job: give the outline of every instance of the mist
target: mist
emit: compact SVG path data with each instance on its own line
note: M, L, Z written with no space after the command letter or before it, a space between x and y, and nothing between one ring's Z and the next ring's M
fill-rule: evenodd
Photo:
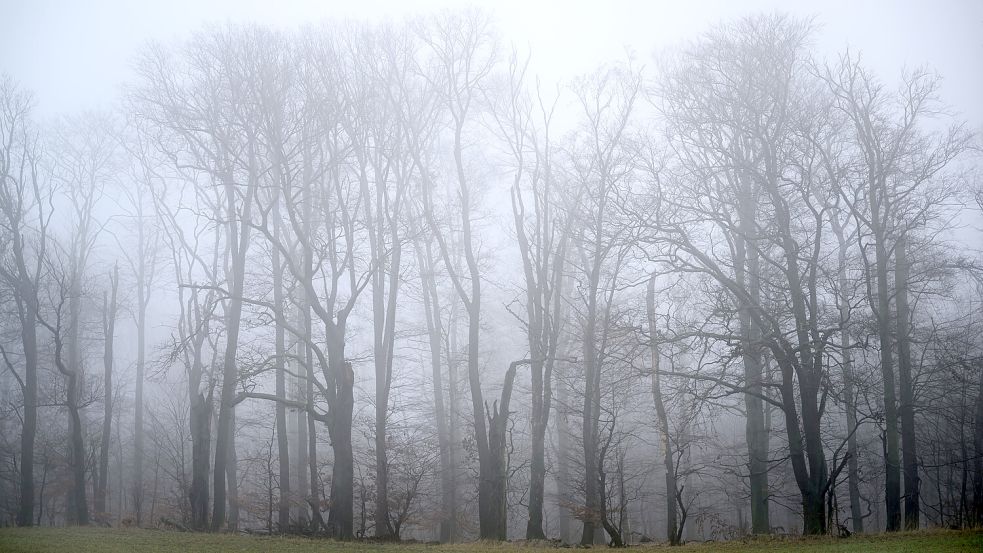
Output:
M9 7L0 65L0 526L93 526L450 543L480 540L613 546L727 540L766 535L853 535L983 525L983 183L980 179L983 81L980 8L952 1L929 9L901 4L881 14L868 5L800 6L785 12L767 2L701 6L457 6L368 2L360 6L210 4L177 6Z

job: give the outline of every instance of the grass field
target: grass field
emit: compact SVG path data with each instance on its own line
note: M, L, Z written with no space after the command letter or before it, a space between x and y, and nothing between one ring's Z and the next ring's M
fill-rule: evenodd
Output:
M434 546L419 544L386 545L367 542L344 543L296 538L261 537L215 534L198 534L156 530L84 528L2 528L0 532L0 553L84 553L91 552L124 553L145 552L168 553L224 552L343 553L377 552L382 553L531 553L558 549L531 545L473 543ZM983 533L967 531L926 531L888 535L858 536L846 539L827 538L805 539L777 539L690 544L674 550L686 553L747 553L793 551L805 553L833 552L910 553L930 552L953 553L983 553ZM634 551L670 551L664 544L633 547Z

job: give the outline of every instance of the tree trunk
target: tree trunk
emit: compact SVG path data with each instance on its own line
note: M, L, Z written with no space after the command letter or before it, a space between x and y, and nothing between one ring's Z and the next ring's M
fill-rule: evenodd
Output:
M433 254L430 242L421 245L421 240L415 240L415 248L422 281L424 312L428 331L430 359L434 398L434 413L437 425L440 468L440 523L439 538L442 543L448 543L456 540L454 502L453 467L451 461L452 455L451 450L452 446L449 434L449 419L444 400L444 382L441 362L443 331L439 297L434 276L434 265ZM420 232L414 228L414 236Z
M876 316L880 350L881 370L883 382L886 450L885 448L885 487L886 527L887 531L899 531L901 524L901 476L899 454L898 416L895 383L891 321L890 292L888 285L888 253L882 232L878 234L875 249L877 309Z
M574 542L573 521L570 515L570 508L572 504L572 492L570 482L572 472L570 467L571 433L569 426L568 416L566 411L568 403L566 388L562 383L557 389L558 399L556 410L555 424L557 436L556 454L557 458L557 470L556 477L558 501L560 539L563 543L568 544Z
M904 496L905 528L912 531L919 527L919 512L920 502L916 434L914 414L914 394L912 378L912 360L910 346L911 315L908 299L908 276L907 237L903 231L896 242L896 252L895 277L898 361L900 400L899 410L901 429L904 481L905 492Z
M230 434L228 441L228 458L226 466L227 496L228 509L227 520L227 529L234 533L238 531L239 513L238 486L237 468L236 433L236 410L234 406L230 413L231 421L229 427Z
M106 501L108 477L109 450L112 427L113 405L113 370L114 350L113 352L115 322L117 307L118 267L115 267L110 279L111 287L111 295L108 300L104 291L103 320L104 352L103 360L104 364L104 411L98 473L96 481L95 501L94 508L98 517L108 519Z
M68 516L69 523L84 526L89 524L89 516L87 503L85 465L86 459L79 402L78 377L76 373L68 377L67 394L68 398L67 403L70 421L70 458L73 478L71 496L71 509Z
M740 211L739 231L736 237L735 279L740 287L747 291L747 300L739 300L739 315L741 343L741 353L745 383L748 389L744 396L746 414L745 433L748 450L748 460L752 534L770 534L768 471L768 436L765 426L764 405L761 398L763 367L761 349L761 332L752 316L752 310L760 304L760 264L755 238L755 197L750 179L742 175L737 201Z
M137 350L134 407L135 414L134 429L134 461L133 494L134 516L137 526L141 526L144 487L143 470L143 462L145 457L144 436L144 403L143 399L146 361L146 354L145 337L147 304L145 300L147 289L147 285L143 271L143 254L138 254L141 258L141 267L137 276L137 291L138 299L136 324L137 336Z
M652 374L652 391L658 420L657 422L663 450L663 459L665 471L667 510L667 539L671 546L680 545L681 528L678 524L677 498L678 490L669 423L661 389L660 374L660 353L656 337L655 294L655 274L649 280L647 291L647 310L650 338L650 347Z
M211 529L217 532L226 521L226 465L230 458L231 440L233 436L235 389L238 379L237 354L242 312L246 257L251 227L249 220L252 200L257 185L253 182L247 183L247 192L242 204L241 213L237 208L235 185L231 180L231 176L226 176L223 183L226 204L225 215L228 219L227 245L230 265L227 275L229 286L225 317L227 338L223 364L221 391L213 476L214 498ZM250 178L256 175L254 155L250 155Z
M285 329L278 317L275 328L275 393L278 400L275 406L275 428L277 440L279 492L277 527L280 533L287 532L290 524L290 501L291 497L290 476L290 462L286 404L282 401L287 399L285 366L286 362L286 344ZM274 307L277 313L285 313L285 308L283 274L284 268L280 258L280 250L276 247L272 247L272 266ZM279 239L280 229L279 199L276 198L273 211L275 237Z
M354 375L351 363L344 359L342 350L329 353L332 363L331 371L334 376L334 385L337 391L335 401L331 406L331 419L329 430L333 453L333 459L329 516L327 522L329 533L337 539L349 540L354 538L354 465L352 441L352 426L354 402L353 392ZM337 335L328 340L339 340ZM343 330L340 330L341 339L343 342Z
M209 466L211 441L212 395L211 391L207 396L197 390L192 390L191 395L191 411L190 415L192 447L192 479L190 491L191 525L193 529L203 531L208 529L209 493Z
M486 487L488 495L492 501L487 512L481 515L491 517L496 525L494 535L485 539L507 540L507 479L508 462L507 458L509 405L518 366L529 363L529 359L511 363L506 373L500 402L495 402L488 414L488 441L491 469L486 475L486 479L478 484Z
M839 321L841 326L840 345L844 385L845 411L847 426L848 483L852 531L857 534L863 533L863 518L861 504L859 465L858 428L856 404L857 395L854 386L854 373L850 325L851 311L848 291L849 285L847 278L847 241L842 226L835 216L831 218L833 229L838 241L838 249Z
M974 444L975 456L973 463L973 514L976 526L983 526L983 371L980 371L980 376L979 389L975 404Z
M305 527L309 524L308 509L310 505L314 483L310 478L311 474L309 463L310 454L317 451L311 448L309 431L308 411L298 408L295 419L297 430L297 448L295 457L296 461L295 471L296 475L297 523L299 527ZM306 294L301 289L298 293L303 295L298 304L298 316L300 325L305 335L303 340L298 340L296 356L303 360L303 364L299 363L295 385L296 398L298 402L309 405L311 401L308 391L311 386L310 381L314 374L310 349L305 340L310 337L310 328L311 322L310 313L305 303Z
M34 448L37 425L38 384L37 377L38 358L37 337L37 294L32 285L28 282L23 258L23 251L16 234L14 241L14 249L16 253L18 267L21 274L20 298L17 303L25 362L24 367L24 414L21 438L20 485L20 498L17 519L18 526L32 526L34 518L34 504L35 496L33 475L34 467Z

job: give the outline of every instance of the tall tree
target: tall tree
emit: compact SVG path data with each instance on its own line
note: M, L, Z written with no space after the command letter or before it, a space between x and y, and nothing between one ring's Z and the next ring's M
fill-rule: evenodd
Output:
M103 363L104 371L103 387L104 393L104 409L98 470L95 480L94 509L98 517L106 517L108 523L106 498L108 485L109 453L112 431L114 396L113 380L115 324L118 309L117 300L119 277L118 266L115 266L109 278L109 291L104 291L103 298L103 309L102 326L104 345Z
M600 540L606 527L610 526L601 490L602 436L602 373L610 361L610 338L616 301L615 297L630 250L633 246L632 226L627 223L618 201L626 192L631 180L632 163L627 134L641 88L641 75L632 68L620 66L601 70L575 83L580 117L579 139L570 150L570 178L575 184L577 229L571 238L576 253L570 267L575 273L577 316L579 320L584 372L582 427L584 482L584 501L582 545L590 545ZM609 421L609 436L613 435L613 421Z
M19 526L30 526L34 524L35 501L36 497L34 477L38 408L38 336L39 294L47 253L49 224L54 213L52 206L53 188L46 185L40 172L41 142L30 118L33 96L19 88L6 74L0 76L0 173L0 208L2 212L5 240L0 274L12 292L16 307L23 360L23 376L19 376L7 351L1 350L7 367L15 376L23 395L23 420L20 443L19 490L20 495L16 520Z
M494 59L489 52L490 29L488 19L477 11L458 16L434 20L425 30L424 37L438 66L443 106L449 115L453 142L454 177L459 205L460 243L463 250L466 268L459 271L453 262L447 231L437 222L434 209L432 183L424 184L425 213L439 247L444 266L467 315L468 326L467 357L474 429L479 462L478 493L480 535L481 539L506 540L505 501L504 484L501 480L500 466L490 447L485 403L481 385L480 335L482 278L476 248L472 214L476 200L474 186L465 163L465 131L474 116L475 104L484 81L493 68ZM423 167L422 152L414 151L415 161Z
M574 218L563 215L576 207L563 205L560 185L555 182L552 161L554 147L551 142L550 128L557 101L548 106L538 94L536 107L524 89L528 59L523 62L514 52L509 62L508 85L504 97L493 102L493 115L514 164L514 174L510 193L514 227L523 269L525 298L523 315L515 314L525 329L530 358L532 392L530 477L526 539L545 539L543 518L546 471L545 438L552 406L553 374L561 328L560 310L567 248Z
M849 141L857 153L857 183L839 187L840 195L860 229L857 239L868 280L868 303L876 321L883 383L885 436L885 497L888 531L901 530L901 479L903 462L905 479L905 527L911 529L919 526L919 485L910 340L911 315L907 297L908 280L907 243L909 234L927 223L952 193L948 186L926 187L967 146L969 137L958 124L939 134L926 133L922 125L937 114L938 78L924 70L906 74L897 94L893 95L860 62L859 58L846 53L837 64L818 71L833 96L833 107L847 119ZM892 260L896 268L892 283L891 274Z
M89 515L86 494L87 480L85 476L86 457L83 442L83 418L81 414L85 401L81 396L86 381L84 353L82 343L84 322L82 308L85 297L84 283L95 245L103 225L97 218L97 207L107 181L112 175L116 155L115 126L109 114L92 113L66 120L57 129L54 145L57 156L52 172L53 179L64 189L71 211L68 245L65 290L60 294L68 299L67 314L57 313L57 332L49 327L66 349L59 371L68 378L67 394L76 396L67 399L72 436L73 498L74 506L69 512L68 521L82 525L88 524Z

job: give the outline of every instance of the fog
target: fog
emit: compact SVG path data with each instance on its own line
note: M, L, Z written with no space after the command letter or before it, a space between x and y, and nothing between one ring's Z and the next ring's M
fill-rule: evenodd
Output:
M983 525L983 306L981 140L983 125L983 7L970 2L894 4L741 2L568 4L513 2L466 6L445 2L281 3L21 3L4 6L0 47L0 526L93 525L422 541L533 540L612 545L733 539L762 534L847 534Z

